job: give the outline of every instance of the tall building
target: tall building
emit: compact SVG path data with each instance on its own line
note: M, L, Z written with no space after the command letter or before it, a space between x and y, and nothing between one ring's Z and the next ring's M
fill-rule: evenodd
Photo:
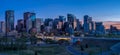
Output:
M84 30L85 33L89 33L89 17L90 16L86 15L84 17L84 22L83 26Z
M82 26L80 21L78 20L80 19L76 19L75 30L76 31L81 31Z
M74 31L76 27L77 29L77 23L78 25L77 20L77 19L74 19L73 25ZM78 21L79 21L80 20L78 20Z
M24 27L27 32L29 28L36 28L36 14L31 12L25 12L24 15ZM30 22L29 23L29 21L30 21ZM30 25L30 26L29 27L29 25Z
M26 30L26 26L27 24L26 23L29 18L30 20L31 13L29 12L25 12L24 15L24 27Z
M62 29L62 27L63 23L59 21L57 25L57 29Z
M53 29L57 29L58 27L59 19L57 18L55 18L53 22Z
M0 24L0 29L2 33L5 33L5 22L1 21Z
M110 34L120 34L118 32L120 31L117 29L118 28L112 25L110 25L110 32L109 30Z
M61 22L65 22L66 20L65 16L59 16L60 23Z
M66 21L66 17L64 16L59 16L58 26L57 24L58 29L62 29L63 26Z
M65 22L64 26L65 30L65 33L68 33L69 35L73 35L74 31L73 27L72 26L69 22Z
M67 14L67 21L71 23L73 23L75 18L77 18L72 14Z
M27 26L26 24L26 29L27 33L30 33L30 31L32 28L32 20L30 19L29 18L26 22Z
M96 29L95 27L96 33L97 34L105 34L105 28L102 22L96 22L95 25Z
M75 29L76 23L75 25L76 21L76 17L72 14L67 14L67 21L71 24L73 29Z
M95 28L94 25L95 27L93 20L92 22L92 17L89 17L88 21L89 19L89 30L92 34L93 33Z
M12 10L7 10L5 13L5 18L6 28L6 32L9 32L14 30L14 11Z
M24 20L23 19L19 19L17 22L16 29L18 32L22 32L24 27Z
M36 14L35 13L31 13L30 19L32 20L32 28L36 28Z
M46 20L45 18L44 24L45 26L49 26L51 24L49 23L53 21L53 19L51 18L47 18Z
M36 25L37 33L41 32L41 19L40 18L36 18Z

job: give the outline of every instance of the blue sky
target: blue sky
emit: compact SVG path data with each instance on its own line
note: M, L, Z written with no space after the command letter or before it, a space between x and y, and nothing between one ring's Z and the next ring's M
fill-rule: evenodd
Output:
M67 13L71 13L75 15L76 16L81 20L83 19L83 16L87 14L88 15L92 17L93 17L94 20L99 21L120 21L120 0L0 0L0 20L4 20L5 16L5 10L14 10L15 12L15 20L20 19L24 18L23 17L23 13L28 11L33 12L35 12L36 13L38 18L54 18L59 16L60 15L66 16Z

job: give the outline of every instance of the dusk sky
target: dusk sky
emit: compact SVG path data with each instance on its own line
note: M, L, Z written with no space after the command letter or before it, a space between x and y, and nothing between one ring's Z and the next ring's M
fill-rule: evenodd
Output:
M83 16L87 14L88 15L93 17L93 20L100 21L120 21L120 0L0 0L0 20L4 20L5 14L5 10L14 10L15 12L15 20L22 18L21 19L23 18L23 13L28 11L33 12L35 12L38 18L55 18L59 16L60 15L66 16L68 12L69 13L74 14L75 16L81 20L83 19Z

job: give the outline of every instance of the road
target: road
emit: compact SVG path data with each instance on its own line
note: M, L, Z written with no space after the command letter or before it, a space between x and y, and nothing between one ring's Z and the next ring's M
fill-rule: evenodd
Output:
M81 52L76 50L71 46L66 46L67 51L74 55L89 55L85 53L83 53Z

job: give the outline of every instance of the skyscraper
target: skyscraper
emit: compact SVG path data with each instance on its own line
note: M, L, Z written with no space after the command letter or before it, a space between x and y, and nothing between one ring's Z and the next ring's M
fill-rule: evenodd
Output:
M62 27L63 23L59 21L57 25L57 29L62 29Z
M67 14L67 21L71 23L73 23L75 18L77 18L72 14Z
M14 11L12 10L8 10L5 12L5 16L6 28L6 32L10 32L10 31L14 30Z
M96 30L96 34L105 34L105 29L102 22L96 22L95 25L96 29L94 30Z
M72 29L73 28L76 26L74 25L76 21L76 17L72 14L67 14L67 21L72 25Z
M95 28L93 27L95 26L93 20L92 22L92 17L89 17L88 22L89 20L89 31L92 33L93 32Z
M55 20L54 18L53 24L53 28L56 29L57 29L57 27L59 20L57 17Z
M76 28L75 26L75 31L81 31L82 26L80 21L78 20L80 19L76 19L76 26L75 24Z
M25 12L24 15L24 27L26 30L26 26L27 24L26 23L29 18L30 20L31 13L29 12Z
M61 22L65 22L66 20L67 19L63 16L59 16L60 23Z
M26 30L26 31L30 28L37 28L36 27L36 14L31 12L25 12L24 15L24 27ZM27 25L29 24L30 26ZM26 27L30 27L28 28Z
M32 28L36 28L36 14L35 13L31 13L30 19L32 20Z
M51 18L47 18L46 20L45 18L44 25L47 26L51 26L48 24L51 24L49 23L53 21L53 19Z
M36 18L36 26L37 32L38 34L41 30L41 19L40 18Z
M19 19L17 22L16 29L18 32L22 32L24 27L24 23L23 19Z
M29 18L26 22L26 30L28 34L32 28L32 20L30 19Z
M89 17L90 16L86 15L84 17L84 22L83 26L84 30L85 33L89 33Z
M66 17L64 16L59 16L58 26L57 24L58 29L62 29L63 26L66 21Z

